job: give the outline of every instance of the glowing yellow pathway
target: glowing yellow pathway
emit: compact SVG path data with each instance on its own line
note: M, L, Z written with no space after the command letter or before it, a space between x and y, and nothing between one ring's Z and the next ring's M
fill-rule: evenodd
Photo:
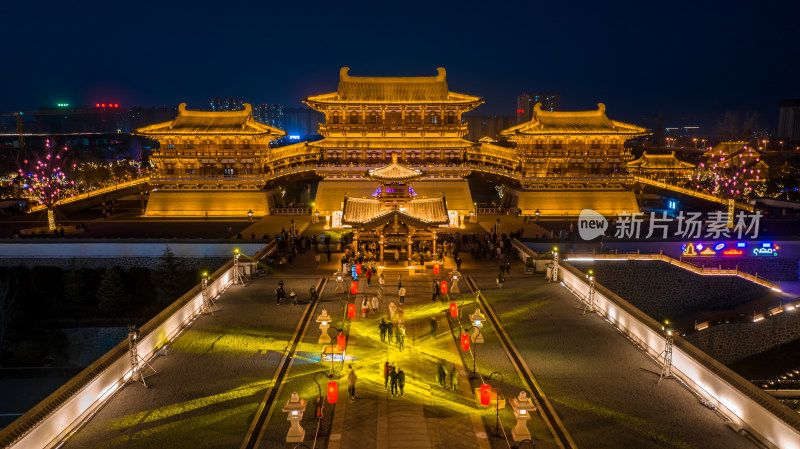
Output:
M389 319L389 303L398 301L396 292L397 278L388 278L383 302L379 311L363 319L360 314L351 322L347 353L358 378L355 401L351 401L347 395L346 368L340 383L341 392L334 416L329 449L364 447L389 448L489 448L489 443L478 412L474 405L462 363L445 321L443 304L431 302L430 289L432 278L425 276L403 277L407 291L404 319L406 326L406 346L401 352L396 342L381 343L378 326L381 318ZM405 395L392 398L389 389L384 388L382 370L386 360L406 373ZM437 366L443 362L450 366L455 365L460 372L458 389L454 392L439 385L436 379ZM439 327L437 338L431 338L429 322L432 315L438 318ZM366 290L369 298L378 288L374 285Z

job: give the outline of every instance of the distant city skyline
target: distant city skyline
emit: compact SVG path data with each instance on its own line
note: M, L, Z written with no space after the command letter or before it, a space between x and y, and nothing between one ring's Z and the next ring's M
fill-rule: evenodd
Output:
M693 3L616 4L610 7L593 2L574 4L514 4L488 9L481 3L411 3L399 8L389 4L350 6L323 2L255 4L221 9L217 3L162 3L143 1L129 8L78 6L60 2L31 3L13 2L5 5L6 33L20 38L6 49L7 68L0 73L0 113L63 103L88 106L100 101L113 101L125 106L175 106L184 101L192 107L207 107L210 95L232 95L256 104L275 103L300 108L304 97L337 90L339 67L348 66L354 76L431 76L439 66L447 68L449 87L454 91L479 96L486 101L474 113L485 116L514 114L517 97L526 92L561 92L561 110L591 110L602 101L617 118L654 128L660 115L665 124L710 126L727 111L758 112L763 126L776 131L781 100L800 97L800 58L794 57L796 17L800 16L800 2L787 1L748 6ZM381 33L381 37L332 38L331 30L343 28L408 31L404 33ZM210 31L200 23L235 23L230 29ZM531 17L563 17L569 20L531 21ZM155 21L165 25L156 32L144 31ZM265 26L263 17L273 18ZM343 17L338 24L331 17Z

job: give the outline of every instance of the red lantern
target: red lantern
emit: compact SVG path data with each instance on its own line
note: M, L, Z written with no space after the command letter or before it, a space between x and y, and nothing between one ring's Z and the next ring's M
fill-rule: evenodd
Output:
M433 268L434 275L439 275L439 265L438 263L434 263Z
M359 263L360 264L356 264L356 274L360 276L361 274L361 264Z
M448 288L446 280L442 280L441 283L441 287L440 289L442 294L447 294L447 288Z
M490 405L491 401L491 388L489 384L482 384L480 388L480 399L482 406L486 406Z
M327 389L327 399L329 403L334 404L338 401L338 383L335 381L329 381Z
M346 338L344 334L339 334L337 338L337 350L340 351L344 351L346 347Z
M354 280L355 281L351 281L350 292L352 295L356 295L358 292L358 282Z
M470 338L468 334L464 332L461 336L461 347L463 351L469 351L470 347Z
M355 316L355 304L348 304L348 307L347 312L348 318L353 319Z
M456 318L458 315L458 308L455 302L451 302L450 305L450 313L451 317Z

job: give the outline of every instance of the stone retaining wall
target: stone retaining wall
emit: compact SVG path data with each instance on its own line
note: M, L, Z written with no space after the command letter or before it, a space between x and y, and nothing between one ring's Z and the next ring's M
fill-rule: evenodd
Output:
M723 323L684 337L690 342L708 354L724 364L729 364L747 357L795 340L800 338L800 312L786 312L779 315L767 318L761 321L753 323Z
M692 258L682 258L683 261L699 267L718 268L721 266L724 269L738 269L743 272L751 274L758 274L759 278L763 278L773 282L782 281L797 281L800 268L800 259L796 258L771 258L765 257L735 258L724 258L716 257L712 258L702 257L696 257Z
M84 268L96 269L111 266L119 267L125 270L135 267L157 268L162 262L161 257L127 257L93 258L74 258L0 258L0 266L5 267L22 266L26 267L49 266L65 269ZM219 267L232 258L228 257L194 258L190 257L176 257L175 259L184 269L196 269L202 267Z
M590 268L594 269L597 281L657 321L678 317L698 311L726 310L747 302L766 296L775 296L774 304L778 303L779 299L775 293L766 288L737 277L702 276L661 261L605 261L597 260L592 262L580 261L568 262L585 273Z

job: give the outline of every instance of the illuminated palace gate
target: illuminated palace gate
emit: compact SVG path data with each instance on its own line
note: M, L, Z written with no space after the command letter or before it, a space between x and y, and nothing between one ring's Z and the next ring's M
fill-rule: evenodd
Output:
M450 223L450 218L444 197L416 199L416 194L409 183L424 176L421 171L397 163L397 155L393 154L391 164L366 172L365 177L380 184L373 198L357 198L345 197L342 219L342 223L354 227L354 244L356 249L361 245L375 244L379 260L384 261L384 252L397 250L401 253L405 252L409 260L412 258L412 247L414 242L420 242L423 249L427 247L434 256L436 252L436 227ZM458 217L454 215L456 227Z

